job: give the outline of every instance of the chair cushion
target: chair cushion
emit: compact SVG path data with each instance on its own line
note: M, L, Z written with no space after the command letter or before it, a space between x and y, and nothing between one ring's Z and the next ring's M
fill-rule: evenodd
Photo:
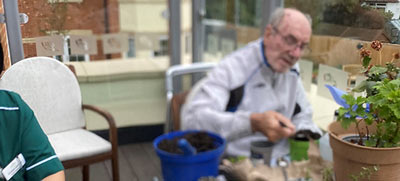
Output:
M49 140L55 151L60 160L63 161L81 158L107 152L111 150L111 144L107 141L93 133L89 131L82 129L77 129L48 135Z

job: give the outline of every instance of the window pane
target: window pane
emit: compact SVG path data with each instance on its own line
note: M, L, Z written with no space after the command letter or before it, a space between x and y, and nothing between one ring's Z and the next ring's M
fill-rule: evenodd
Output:
M114 117L118 127L125 127L143 125L154 125L163 124L165 120L165 111L164 74L169 65L168 0L162 0L19 0L19 12L29 15L29 22L21 26L25 58L38 56L37 45L42 49L44 45L51 54L55 50L64 51L60 54L41 55L53 57L68 64L74 64L82 93L82 103L96 105L110 112ZM182 30L182 42L185 36L191 36L191 0L181 0ZM95 114L88 112L86 116L88 122L87 127L94 130L107 128L106 122L98 122ZM44 40L40 37L50 37L55 39ZM56 41L60 41L62 45L58 45ZM96 51L90 51L92 47ZM43 40L41 44L38 40ZM78 52L75 48L80 48Z
M37 56L37 48L35 43L40 37L56 35L61 35L65 38L64 43L65 49L63 55L44 55L58 58L62 61L76 61L80 60L93 61L133 57L140 58L153 57L156 52L162 51L162 56L168 56L167 43L160 44L160 40L168 36L168 5L166 0L83 0L37 0L33 1L19 0L19 11L25 13L29 16L29 22L23 25L21 29L23 40L25 57L30 57ZM71 48L68 37L70 35L74 35L85 36L90 35L95 37L94 45L97 52L91 52L76 54ZM182 9L190 7L190 1L183 0L182 5ZM103 39L105 35L110 35L107 39Z
M386 50L392 52L396 46L390 44L397 44L398 34L399 29L398 22L400 6L399 2L375 3L366 1L363 3L357 0L341 1L330 1L308 0L301 1L291 0L285 0L285 7L294 7L308 14L312 17L312 22L313 34L310 45L313 52L305 57L313 62L326 64L340 68L343 64L359 64L359 59L357 46L374 40L378 40L384 43L388 43ZM387 53L388 57L384 57L390 61L389 57L393 53Z
M203 22L205 28L204 41L204 52L203 60L208 61L218 61L224 56L249 42L260 38L261 10L262 0L247 1L245 0L221 0L217 1L211 0L206 0L206 18Z

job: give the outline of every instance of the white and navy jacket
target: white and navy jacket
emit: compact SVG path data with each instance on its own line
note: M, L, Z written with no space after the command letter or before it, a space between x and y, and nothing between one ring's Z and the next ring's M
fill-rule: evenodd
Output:
M270 67L263 51L262 39L259 39L236 51L224 58L208 75L201 83L202 84L192 90L181 112L182 123L182 129L193 129L208 130L219 134L228 140L228 144L226 152L228 155L243 156L250 156L250 142L257 140L266 140L266 137L260 133L252 133L249 117L251 113L257 112L259 113L271 110L276 111L291 119L297 130L303 130L307 129L313 132L321 134L320 130L312 121L312 111L311 106L307 100L298 72L298 65L293 66L290 71L283 73L274 72ZM288 154L289 150L288 141L284 139L275 144L271 158L277 158Z

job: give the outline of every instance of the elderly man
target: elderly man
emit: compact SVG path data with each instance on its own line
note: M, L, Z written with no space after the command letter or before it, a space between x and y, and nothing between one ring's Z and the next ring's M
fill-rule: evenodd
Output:
M275 142L272 158L282 157L288 154L288 143L287 138L295 134L296 130L309 130L314 133L322 133L312 121L312 112L311 107L307 100L299 75L297 61L306 49L309 42L312 30L309 21L304 14L294 9L278 9L273 12L269 23L266 27L263 38L250 43L245 47L234 52L223 59L218 65L189 97L182 111L182 129L200 129L212 131L221 134L228 142L226 153L233 156L250 156L250 145L251 141L267 140Z

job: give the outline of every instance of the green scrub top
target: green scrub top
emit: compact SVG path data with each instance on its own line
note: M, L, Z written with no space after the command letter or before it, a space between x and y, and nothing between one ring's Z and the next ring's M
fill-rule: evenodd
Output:
M36 119L33 112L25 102L21 98L18 94L8 91L0 90L0 167L4 168L15 158L21 153L27 163L9 180L41 180L50 175L58 172L64 169L61 162L56 155L47 137L41 128Z

